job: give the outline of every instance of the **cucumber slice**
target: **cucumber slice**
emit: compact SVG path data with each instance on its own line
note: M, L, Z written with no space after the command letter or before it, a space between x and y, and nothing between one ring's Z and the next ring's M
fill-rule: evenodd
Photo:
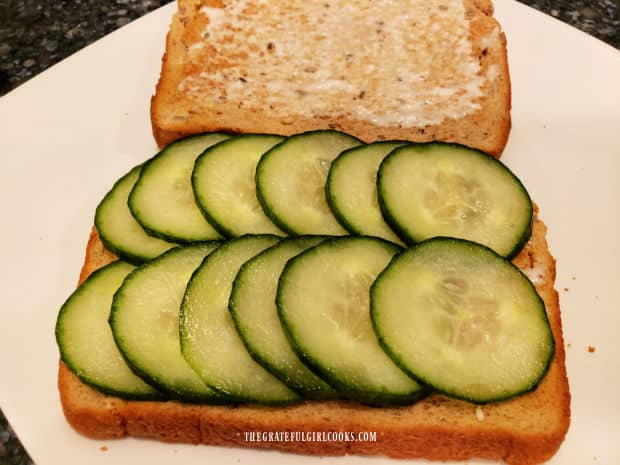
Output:
M371 290L371 315L381 343L398 365L418 379L447 394L477 403L491 402L509 398L533 389L546 372L554 352L554 342L543 302L529 280L511 263L480 244L454 238L436 238L421 243L402 253L380 274Z
M135 265L140 264L156 257L176 245L148 235L133 217L127 205L128 197L140 174L141 166L136 166L124 176L118 180L98 205L95 215L95 225L101 240L105 247L122 259Z
M256 196L255 172L257 163L263 154L285 138L279 136L251 134L252 135L241 135L218 144L206 150L196 161L192 175L192 184L196 199L209 221L213 225L225 236L232 237L248 234L270 233L282 234L281 230L275 226L263 212Z
M236 328L250 354L258 362L273 374L292 388L307 397L318 399L336 398L337 392L307 368L292 349L278 317L275 301L279 277L287 261L296 255L326 239L324 236L301 236L286 239L264 251L248 261L242 266L234 281L229 306Z
M193 275L188 285L181 307L180 329L182 353L187 361L208 385L235 401L271 404L284 404L299 401L299 396L258 364L248 353L236 330L228 308L228 304L233 280L243 263L266 248L275 244L279 240L275 235L244 236L229 241L206 259Z
M116 345L111 331L107 322L114 293L134 267L121 261L116 261L92 273L65 302L58 315L55 331L56 338L62 360L81 380L105 393L129 399L158 399L162 397L160 393L133 373L124 360Z
M184 291L192 273L200 264L203 259L217 247L219 243L212 242L176 248L137 269L128 276L114 296L110 318L110 322L116 343L131 367L150 383L173 396L183 400L216 403L222 402L222 398L203 383L187 364L181 355L179 339L179 310Z
M155 236L169 241L181 243L212 240L221 238L220 234L207 221L196 203L191 184L191 175L195 160L205 149L231 136L219 133L206 133L182 139L171 144L145 163L138 180L129 197L129 207L133 215L146 231Z
M376 276L385 268L399 248L384 240L368 237L344 237L327 240L290 260L280 277L276 300L279 316L288 335L301 358L321 376L345 396L371 404L391 404L410 403L423 393L424 389L397 367L381 348L372 327L369 309L369 289Z
M377 178L379 199L386 220L405 242L409 244L438 236L462 238L486 245L502 256L509 257L516 255L530 236L533 217L533 207L528 193L517 177L503 164L489 155L463 146L441 143L411 144L394 150L381 164Z
M267 216L283 230L292 235L309 234L341 235L348 234L338 222L329 208L325 194L325 183L332 160L344 150L363 144L360 140L340 132L328 130L308 132L292 136L263 155L258 164L256 171L257 196Z
M384 220L378 203L376 178L378 169L381 162L390 152L406 143L397 141L384 141L353 148L343 152L332 162L327 179L327 199L335 216L346 229L354 234L380 237L399 244L400 240Z

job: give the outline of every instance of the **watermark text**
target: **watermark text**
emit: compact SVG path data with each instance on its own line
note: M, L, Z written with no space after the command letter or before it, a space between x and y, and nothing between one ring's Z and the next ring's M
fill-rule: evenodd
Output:
M244 438L246 442L377 442L377 433L373 431L360 432L336 431L244 431Z

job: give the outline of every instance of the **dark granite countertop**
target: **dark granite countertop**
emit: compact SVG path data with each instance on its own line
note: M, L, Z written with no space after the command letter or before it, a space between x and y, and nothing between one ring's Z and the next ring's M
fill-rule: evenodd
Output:
M3 0L0 4L0 97L52 65L105 35L139 17L165 4L166 0ZM620 50L620 0L519 0L584 31ZM32 463L0 411L0 465L24 465Z

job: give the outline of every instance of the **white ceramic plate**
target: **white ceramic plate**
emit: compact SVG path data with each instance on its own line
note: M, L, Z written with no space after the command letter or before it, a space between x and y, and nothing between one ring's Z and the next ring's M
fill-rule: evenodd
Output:
M251 450L164 444L139 440L93 441L76 434L64 420L56 388L57 352L53 331L57 310L75 286L96 204L118 176L156 151L149 123L149 100L158 76L165 35L175 5L168 5L95 43L0 99L0 210L1 214L0 275L4 300L0 308L0 405L37 465L122 464L290 463L396 463L384 458L314 458ZM503 159L521 178L539 205L541 216L548 225L550 246L558 261L557 287L560 291L567 351L567 363L572 395L572 424L565 442L551 464L620 464L620 336L620 178L620 52L557 21L510 0L496 0L496 14L507 34L513 89L513 129Z

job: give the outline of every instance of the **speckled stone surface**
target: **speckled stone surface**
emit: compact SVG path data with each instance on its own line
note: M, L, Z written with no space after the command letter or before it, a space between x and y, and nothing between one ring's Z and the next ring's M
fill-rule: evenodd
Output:
M32 461L24 450L1 411L0 412L0 465L32 465Z
M165 4L164 0L0 0L0 97L52 65L112 31ZM522 0L522 2L586 32L620 50L620 0ZM0 411L0 465L26 465L32 463Z
M165 4L167 0L0 0L0 96L59 61L107 34L141 16Z
M523 3L550 15L583 31L611 45L620 50L620 0L519 0Z

